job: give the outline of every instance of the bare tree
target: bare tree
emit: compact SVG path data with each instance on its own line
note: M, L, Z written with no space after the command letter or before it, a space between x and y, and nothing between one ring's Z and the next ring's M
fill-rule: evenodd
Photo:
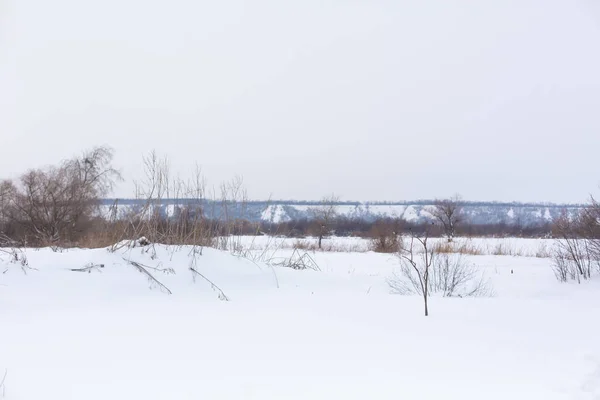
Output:
M0 181L0 235L6 239L6 232L7 226L9 222L9 212L11 200L15 197L16 188L13 182L9 180ZM0 240L2 239L0 236ZM1 241L0 245L2 245Z
M436 220L441 225L448 240L451 243L455 235L457 226L462 222L462 213L461 198L458 194L449 199L436 200L432 212L432 214Z
M328 235L331 230L332 224L337 215L337 204L339 201L339 197L333 194L325 197L321 200L320 205L313 209L312 213L314 220L315 231L316 231L318 238L318 248L322 250L322 241L324 236Z
M570 279L579 282L590 279L594 272L600 272L600 206L592 197L590 205L574 216L564 214L553 223L553 235L556 239L553 254L553 268L558 281L565 282Z
M584 236L589 240L590 253L592 257L600 263L600 204L591 196L589 206L583 209L582 214L582 227Z
M113 251L119 250L129 241L144 237L151 243L150 249L157 243L175 245L192 245L192 250L189 254L201 254L204 246L212 245L215 234L213 227L204 215L206 184L200 168L196 165L191 177L185 181L178 177L172 177L170 163L168 157L161 157L153 150L143 159L145 178L135 182L136 198L142 201L141 207L132 210L124 219L125 223L121 227L116 245L112 246ZM182 202L176 204L175 199Z
M387 280L392 292L405 295L410 294L417 294L423 297L425 316L429 315L428 300L431 294L437 293L444 297L467 297L488 296L492 295L493 291L483 275L479 275L475 266L467 264L462 255L448 254L438 255L434 246L430 246L428 240L428 231L426 230L423 238L413 234L408 243L402 246L397 254L400 260L400 270Z
M430 275L431 269L435 256L433 249L428 246L428 232L422 238L415 235L411 236L408 246L402 246L398 254L401 262L401 272L407 281L398 280L388 282L392 287L395 283L400 291L410 292L411 288L421 295L424 301L424 310L425 316L429 316L428 304L428 300L430 293ZM416 247L420 247L423 254L418 254Z
M33 169L22 175L18 185L3 184L3 208L5 217L22 227L41 244L54 244L71 240L85 229L85 224L93 218L98 209L99 201L108 194L117 180L121 179L119 172L112 167L113 151L107 147L96 147L80 156L62 162L59 166L42 169ZM8 192L8 200L4 199Z

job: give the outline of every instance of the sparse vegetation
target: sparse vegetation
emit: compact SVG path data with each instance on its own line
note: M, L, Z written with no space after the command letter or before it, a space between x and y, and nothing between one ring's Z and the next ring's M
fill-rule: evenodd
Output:
M444 297L468 297L489 296L493 293L488 283L483 276L478 274L476 267L467 263L461 254L437 253L428 236L420 237L413 235L397 254L400 261L400 270L387 280L393 293L404 294L416 294L423 297L425 317L429 315L429 308L428 300L431 294L439 294Z
M436 242L433 246L434 251L439 254L454 254L452 253L467 255L484 255L485 253L482 249L477 246L470 241L467 240L459 242L458 241L448 242Z
M58 251L62 247L110 247L114 250L124 241L145 237L153 244L191 245L201 249L208 246L230 251L238 256L249 257L252 244L242 240L242 236L273 235L296 238L296 242L280 241L277 247L308 251L396 253L401 250L403 234L423 235L426 230L429 238L446 237L446 241L430 241L431 248L437 254L524 256L543 258L554 257L562 263L583 258L567 254L565 246L560 254L542 242L535 250L518 246L508 239L495 241L492 245L464 238L456 239L460 235L474 237L501 237L508 236L545 237L550 235L549 226L487 225L472 225L465 221L460 197L438 201L432 213L438 222L435 226L408 222L400 218L382 218L372 221L337 214L338 197L332 195L311 206L314 219L291 220L279 223L251 222L245 218L248 201L241 176L221 185L219 194L208 192L200 168L196 167L190 179L182 180L172 174L168 159L160 157L154 152L143 158L145 177L135 183L136 206L123 207L120 199L100 208L100 201L122 177L112 164L113 154L110 148L98 147L51 167L30 170L15 181L7 180L0 182L0 247L12 249L49 246ZM566 244L575 237L582 238L590 253L597 254L590 223L593 210L598 207L594 201L579 220L588 224L573 231L574 227L557 220L552 232ZM366 241L323 240L333 232L337 236L361 237ZM173 198L185 199L174 204ZM571 244L571 249L579 248Z
M374 224L370 232L371 251L382 253L396 253L400 251L402 246L402 241L400 236L401 228L401 222L398 220L380 220Z
M553 230L556 240L553 255L553 268L558 281L565 282L572 280L579 282L590 279L594 273L600 272L600 204L592 198L588 207L583 210L574 218L569 218L566 214L554 222Z

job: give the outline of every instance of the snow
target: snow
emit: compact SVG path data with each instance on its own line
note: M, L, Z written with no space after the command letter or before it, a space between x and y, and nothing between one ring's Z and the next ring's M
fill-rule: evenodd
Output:
M527 257L549 257L551 248L554 240L549 239L527 238L459 238L454 239L452 245L456 248L466 248L480 255L509 255ZM242 236L240 241L244 247L253 250L265 250L269 253L283 249L291 249L295 247L316 248L319 240L315 237L294 238L263 236ZM372 249L372 245L369 239L357 237L328 237L323 243L323 248L328 251L337 252L366 252ZM440 244L447 245L445 238L431 238L433 245Z
M512 209L511 207L507 213L508 218L513 219L514 219L515 215L513 208Z
M282 205L270 205L262 212L261 217L261 221L268 221L274 223L280 223L288 221L290 219Z
M544 215L544 219L547 221L552 221L552 216L548 207L547 209L546 207Z
M1 316L0 343L0 375L6 370L5 399L84 399L88 400L149 399L463 399L561 399L594 400L600 399L600 321L596 318L600 301L600 280L577 284L559 284L554 278L548 258L482 255L466 257L490 280L496 295L490 298L431 298L430 317L424 318L419 297L391 295L385 281L399 265L393 255L364 252L310 252L322 271L302 271L273 267L210 248L194 259L190 247L177 248L157 245L122 249L118 251L74 249L55 252L49 249L25 250L30 269L0 255L0 294ZM154 286L126 260L168 271L148 270L172 292L171 296ZM225 292L230 301L219 300L217 290L189 269L190 264ZM524 243L518 238L505 246L536 247L540 242ZM277 256L290 256L292 249L278 248ZM70 270L98 264L87 273ZM255 241L255 253L260 253L265 242Z

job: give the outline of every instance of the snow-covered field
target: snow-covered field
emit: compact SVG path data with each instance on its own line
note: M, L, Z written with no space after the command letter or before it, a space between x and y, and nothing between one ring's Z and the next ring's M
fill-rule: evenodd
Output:
M545 258L550 257L553 244L553 239L513 238L457 238L449 245L458 250L462 249L478 255L507 255ZM294 238L263 236L242 236L231 240L240 243L243 247L257 251L261 250L267 252L282 249L291 249L297 247L312 249L317 248L318 238ZM372 242L368 239L357 237L330 237L323 240L322 246L324 251L331 252L369 252L372 248ZM433 238L429 241L434 245L446 245L446 239L440 238Z
M491 282L496 296L485 298L431 298L430 317L423 317L420 297L391 295L386 281L399 265L394 256L374 253L310 252L322 271L273 267L210 248L196 258L195 269L224 292L229 301L220 300L220 291L189 268L193 260L189 248L154 246L121 250L113 254L105 249L56 251L27 249L28 269L0 252L0 382L6 370L0 396L9 400L99 399L103 400L132 399L481 399L600 400L600 280L580 284L558 284L550 267L551 259L520 256L466 256ZM172 294L154 285L127 260L143 264L153 274ZM275 256L288 257L294 250L280 246ZM86 272L70 271L90 264L101 265ZM540 244L528 243L532 252ZM257 243L253 254L263 251ZM515 245L527 246L515 238Z

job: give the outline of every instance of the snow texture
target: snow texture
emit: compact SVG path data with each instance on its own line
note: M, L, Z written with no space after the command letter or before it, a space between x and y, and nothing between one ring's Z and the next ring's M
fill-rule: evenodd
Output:
M498 256L472 256L467 258L491 281L496 295L491 298L431 298L431 317L423 317L420 297L390 295L386 280L399 266L394 256L371 253L310 253L322 271L276 268L209 248L195 258L190 247L138 246L111 253L105 249L52 251L48 249L26 251L29 268L0 255L0 372L7 371L3 397L8 400L225 399L489 399L598 400L600 396L600 322L597 317L600 304L600 282L593 281L579 285L557 283L546 258ZM171 294L152 281L129 261L143 265ZM278 256L289 256L293 250L279 249ZM230 301L220 300L219 288ZM191 266L212 283L190 270Z

